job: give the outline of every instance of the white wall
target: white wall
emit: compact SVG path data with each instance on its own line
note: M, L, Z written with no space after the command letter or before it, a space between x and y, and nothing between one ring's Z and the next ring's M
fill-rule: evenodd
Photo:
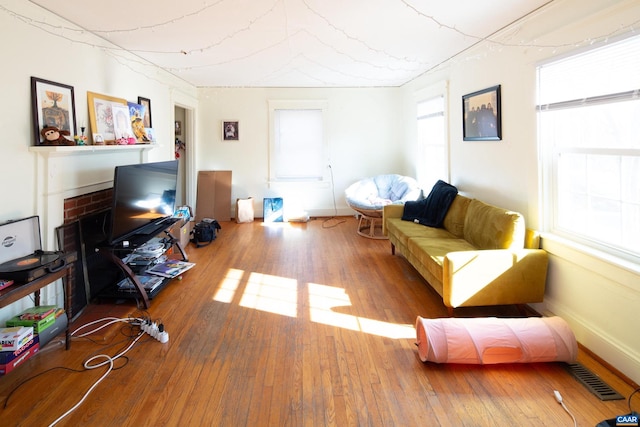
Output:
M140 161L140 155L132 157L131 152L102 155L85 154L54 162L60 168L47 170L38 154L28 151L34 143L32 127L31 76L73 86L75 94L76 119L78 126L89 123L86 92L90 91L135 101L139 95L150 99L153 125L159 144L148 152L148 160L154 161L173 159L173 104L177 98L184 104L197 99L197 90L181 80L143 64L137 59L116 50L104 50L100 48L106 42L82 33L68 30L44 31L40 22L67 27L72 26L31 3L22 1L0 0L0 26L2 33L0 52L5 64L0 82L3 97L0 106L0 131L3 136L0 140L0 168L4 175L0 213L0 222L28 217L43 212L49 194L38 194L38 181L44 179L43 175L72 174L73 180L66 176L60 180L62 188L56 189L61 195L69 191L69 186L98 184L113 178L113 165ZM44 250L55 250L52 228L61 225L61 219L41 218ZM55 284L44 290L41 301L45 304L62 304L61 285ZM33 303L26 299L0 311L0 322Z
M292 89L209 88L200 90L199 139L197 170L232 170L232 199L251 197L255 198L255 216L262 216L262 197L284 196L285 209L288 204L295 204L313 216L330 216L335 214L333 200L335 193L337 211L341 216L354 213L346 205L343 192L349 184L364 177L385 173L404 173L401 149L402 138L401 113L398 108L399 103L398 90L390 88L360 89ZM269 124L269 100L323 100L327 102L326 130L329 149L329 161L335 185L268 185ZM239 120L239 141L222 141L221 121Z
M403 87L403 106L406 132L407 161L411 161L411 149L415 136L415 94L443 81L449 82L449 120L451 181L463 193L487 202L523 212L530 228L541 229L536 126L536 64L543 60L594 42L603 42L615 34L636 31L640 17L640 5L637 1L577 0L554 1L549 6L503 31L497 38L503 45L485 41ZM640 382L640 336L637 332L637 309L640 305L640 267L636 265L622 265L614 260L604 262L601 254L589 255L547 235L542 243L551 255L545 303L535 308L562 316L570 323L579 341L636 382ZM497 84L502 84L502 107L503 139L499 142L466 142L462 140L462 96Z

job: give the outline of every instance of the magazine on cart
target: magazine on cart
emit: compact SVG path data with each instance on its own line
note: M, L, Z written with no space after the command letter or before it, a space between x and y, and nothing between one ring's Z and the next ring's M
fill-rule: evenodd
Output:
M195 266L195 263L177 260L168 260L161 263L156 264L152 267L146 270L146 274L147 273L164 277L170 278L174 278L181 275L181 274Z

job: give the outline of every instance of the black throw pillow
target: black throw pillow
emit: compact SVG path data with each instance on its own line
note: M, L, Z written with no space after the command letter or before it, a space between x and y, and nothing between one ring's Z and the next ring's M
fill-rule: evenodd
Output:
M402 220L410 221L419 223L423 225L440 228L442 227L446 215L450 207L458 192L456 187L441 180L438 180L427 197L428 198L418 201L407 201L404 206Z

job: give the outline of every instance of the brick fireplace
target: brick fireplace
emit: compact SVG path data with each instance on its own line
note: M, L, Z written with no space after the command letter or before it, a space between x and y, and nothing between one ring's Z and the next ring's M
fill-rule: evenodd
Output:
M107 188L109 189L100 190L90 193L64 199L64 212L63 216L64 224L68 224L73 221L77 220L87 215L101 211L111 207L112 197L112 188Z

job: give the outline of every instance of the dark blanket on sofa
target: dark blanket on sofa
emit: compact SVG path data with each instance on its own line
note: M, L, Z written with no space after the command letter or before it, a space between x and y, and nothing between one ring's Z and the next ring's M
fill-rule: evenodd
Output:
M426 199L418 201L407 201L404 206L402 220L416 222L426 226L436 227L441 228L445 217L450 207L458 192L456 187L441 180L439 180L434 186Z

